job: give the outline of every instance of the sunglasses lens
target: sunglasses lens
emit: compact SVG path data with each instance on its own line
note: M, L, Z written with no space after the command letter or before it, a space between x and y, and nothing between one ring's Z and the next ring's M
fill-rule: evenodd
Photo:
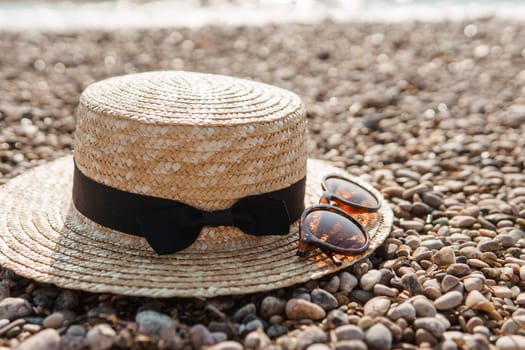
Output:
M326 190L334 194L344 200L350 203L366 208L375 209L379 206L379 202L372 193L358 185L350 181L335 177L328 177L325 182Z
M303 220L303 225L307 228L309 232L320 240L331 246L350 252L360 250L367 245L367 234L361 227L350 219L335 211L326 210L316 210L312 211L306 215Z

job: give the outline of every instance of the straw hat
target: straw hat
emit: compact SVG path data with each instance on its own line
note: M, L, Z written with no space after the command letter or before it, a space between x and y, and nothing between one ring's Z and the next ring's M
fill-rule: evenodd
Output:
M384 201L379 213L380 221L371 231L371 247L362 255L345 258L339 268L317 250L306 258L296 256L298 236L298 217L304 206L317 203L321 194L322 175L333 172L352 177L322 161L307 160L305 108L298 95L266 84L223 76L184 72L164 71L116 77L92 84L81 95L77 115L76 145L74 154L35 168L0 187L0 265L28 278L66 288L150 297L208 297L265 291L315 279L350 265L369 254L380 245L389 233L392 222L392 212ZM252 199L260 206L255 215L269 215L247 234L231 224L233 208L250 204ZM146 213L136 218L136 200L168 211L160 216ZM195 211L208 220L182 234L178 229L187 229ZM186 208L173 218L170 206ZM381 199L381 194L368 184L356 179ZM279 200L269 198L275 194L283 195ZM288 215L284 225L281 213ZM267 200L278 202L270 205Z

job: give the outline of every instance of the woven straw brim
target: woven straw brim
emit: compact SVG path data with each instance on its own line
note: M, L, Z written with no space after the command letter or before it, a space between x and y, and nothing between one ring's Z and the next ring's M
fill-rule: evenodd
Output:
M153 252L144 239L107 229L91 222L76 212L71 203L73 161L71 155L31 170L0 187L0 264L22 276L41 282L54 284L60 287L95 292L108 292L118 294L153 297L210 297L268 291L319 278L348 266L371 254L389 234L393 218L392 211L379 192L368 184L356 179L382 200L379 224L370 231L371 239L370 248L363 254L345 258L342 267L337 267L320 252L315 251L307 258L297 257L298 223L292 225L290 234L286 236L249 236L232 227L205 228L196 242L186 250L167 256L159 256ZM346 173L320 161L308 160L306 205L316 204L321 194L320 182L323 175L334 171L349 177Z

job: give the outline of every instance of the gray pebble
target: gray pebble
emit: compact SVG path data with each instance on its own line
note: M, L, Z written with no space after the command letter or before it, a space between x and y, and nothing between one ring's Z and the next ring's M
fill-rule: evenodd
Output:
M286 302L282 299L271 296L267 296L262 300L260 308L260 313L263 318L268 320L275 315L282 315L284 312Z
M420 295L422 292L422 287L415 273L405 273L402 278L402 282L405 287L409 292L412 295Z
M444 326L440 321L435 318L431 317L421 317L423 318L419 318L414 321L414 325L416 328L420 328L424 329L430 333L436 338L441 338L441 337L445 331L445 327Z
M463 282L465 290L471 292L469 291L476 290L481 291L483 288L484 284L483 279L482 279L478 277L466 277Z
M287 333L287 328L281 325L277 324L273 324L267 328L266 333L271 339L274 339L278 337Z
M326 320L328 327L333 328L349 323L349 318L347 313L339 309L336 309L329 312L326 318Z
M384 296L393 297L397 296L398 292L398 290L394 288L391 288L383 284L376 284L373 289L374 294L380 296Z
M58 350L60 343L60 335L56 330L52 329L46 329L32 336L21 343L17 348L17 350Z
M323 289L331 293L334 293L338 291L340 287L340 278L336 275L335 274L323 287Z
M163 328L168 328L174 326L174 322L169 316L150 310L138 312L135 319L139 327L139 332L152 335L158 335Z
M247 315L256 313L256 308L255 304L251 303L245 305L236 311L233 316L233 321L236 322L241 322Z
M439 310L446 310L451 309L461 304L463 297L462 293L456 291L452 291L445 294L438 298L434 301L434 306Z
M366 343L361 340L353 339L355 340L346 340L340 341L335 344L335 350L367 350L368 348L366 344Z
M444 243L440 240L436 239L428 239L422 241L420 246L423 247L427 248L431 250L433 249L436 250L440 249L444 247Z
M84 327L80 325L73 325L69 326L66 332L66 334L69 334L73 336L78 336L83 337L86 335L86 331Z
M455 287L460 283L460 279L458 277L451 275L445 275L441 283L441 288L443 292L447 292L449 291Z
M189 337L190 341L194 348L199 349L207 345L214 344L214 339L211 333L206 326L200 324L196 324L190 328L189 333Z
M344 325L336 328L335 330L335 334L336 338L338 341L343 340L349 340L356 339L360 340L364 339L364 333L362 329L357 326L348 324L349 325Z
M348 272L344 271L345 272L340 273L339 277L340 281L340 285L339 287L341 291L348 293L352 291L357 285L358 283L358 279L353 275Z
M449 225L455 227L464 228L468 228L472 226L473 224L477 222L477 220L475 217L458 215L453 217L449 221Z
M328 311L337 308L338 304L338 302L336 298L326 290L320 288L316 288L311 292L312 302L320 306L326 311Z
M64 322L64 315L59 312L55 312L44 318L43 322L43 326L46 328L54 328L56 329L62 327L62 326Z
M427 299L423 297L424 298L419 298L415 299L413 303L416 313L417 317L433 317L435 316L437 312L435 307L432 303L432 302Z
M90 348L92 350L106 350L112 347L116 339L116 332L107 324L98 324L88 331L85 339L86 343Z
M374 325L367 330L365 334L365 340L370 350L386 350L391 349L392 345L392 334L388 328L384 325L380 323Z
M70 334L66 334L61 337L59 349L62 350L77 350L82 348L84 344L85 340L84 336L77 336Z
M32 309L31 305L27 300L20 298L15 298L9 297L0 301L0 319L7 319L12 320L28 316L32 313Z

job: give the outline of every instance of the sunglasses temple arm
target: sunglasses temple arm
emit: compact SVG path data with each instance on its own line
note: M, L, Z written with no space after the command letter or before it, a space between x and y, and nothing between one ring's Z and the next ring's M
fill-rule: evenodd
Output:
M336 266L340 266L342 265L342 261L338 258L331 252L327 250L323 249L320 249L323 253L329 257Z

